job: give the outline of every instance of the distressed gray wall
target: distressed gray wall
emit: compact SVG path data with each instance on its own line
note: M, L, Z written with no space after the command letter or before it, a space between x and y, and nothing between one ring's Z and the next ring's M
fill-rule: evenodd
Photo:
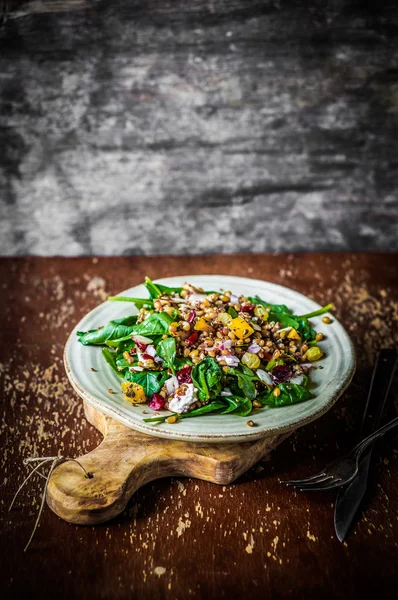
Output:
M0 27L0 254L129 254L364 249L397 249L398 135L398 11L396 2L252 1L185 1L111 2L87 0L6 2Z

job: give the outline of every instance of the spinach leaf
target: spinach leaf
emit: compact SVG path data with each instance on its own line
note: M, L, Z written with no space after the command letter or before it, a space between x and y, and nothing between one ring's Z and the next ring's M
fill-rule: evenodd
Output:
M158 355L163 359L166 364L172 371L173 375L175 375L175 370L176 348L176 339L172 337L167 338L163 339L158 343L156 350Z
M244 398L237 396L229 396L227 397L223 397L223 401L227 402L227 408L220 413L223 414L232 413L238 416L245 416L249 415L252 411L252 402L248 398Z
M309 400L313 397L313 394L302 385L295 384L287 382L288 383L282 383L278 386L281 392L280 396L274 396L272 391L259 397L258 399L263 405L267 405L273 407L279 407L293 404Z
M164 383L169 377L168 371L150 371L145 371L136 373L128 371L125 375L125 380L134 382L140 385L144 388L145 394L148 397L154 393L158 393L161 389Z
M324 314L334 308L332 304L329 304L322 308L307 314L299 316L298 318L307 318L307 319Z
M215 401L208 404L198 408L186 413L182 413L179 418L186 418L198 416L208 413L213 412L220 409L223 405L220 401Z
M234 318L238 317L238 313L233 306L228 306L227 310L225 311L233 318Z
M145 279L144 284L148 291L151 299L155 299L159 297L161 294L161 292L157 285L148 277L145 277Z
M312 326L306 317L296 317L298 323L298 327L296 327L297 331L300 333L301 337L307 341L312 341L315 339L316 333Z
M216 397L220 394L222 387L222 379L223 373L222 369L215 359L210 357L207 357L197 364L194 367L191 374L192 380L194 384L198 389L198 396L201 401Z
M98 329L85 332L77 332L78 340L84 345L102 345L109 340L113 340L127 336L129 336L134 330L135 332L137 318L136 316L132 316L121 319L111 321L106 325Z
M266 310L269 309L272 313L276 313L289 316L289 315L293 315L292 311L285 305L279 305L268 303L262 300L259 296L254 296L256 297L249 297L249 300L254 304L261 304Z
M162 335L168 333L169 327L173 321L172 317L165 312L160 312L158 313L154 313L149 316L141 323L135 327L134 332L138 334L150 337L154 335Z
M153 301L150 299L145 299L135 298L124 296L108 296L107 300L109 301L128 302L134 303L137 309L140 309L144 307L147 308L153 308Z
M275 305L262 301L258 296L249 298L252 303L260 304L266 308L270 308L272 310L269 314L269 320L279 322L283 328L287 327L291 327L295 328L303 339L307 341L311 341L315 339L315 332L312 326L308 320L310 317L317 316L329 311L332 306L330 304L316 311L300 316L295 316L289 308L285 305Z
M180 294L183 289L182 287L176 287L172 288L158 283L155 284L149 277L146 277L144 283L144 284L148 291L150 295L151 299L157 298L162 295L170 295L174 292Z
M236 377L238 386L243 393L245 397L251 400L254 400L256 396L256 390L254 382L255 381L260 379L257 376L251 369L244 365L236 368L228 368L227 375Z
M223 402L216 400L208 404L193 410L185 413L179 414L179 419L189 418L203 415L208 413L217 411L225 408L225 404ZM164 422L168 417L168 415L164 416L149 418L143 419L144 422Z
M122 372L118 369L116 361L116 353L111 351L107 348L103 348L102 351L103 356L106 361L117 375L123 378L124 376Z

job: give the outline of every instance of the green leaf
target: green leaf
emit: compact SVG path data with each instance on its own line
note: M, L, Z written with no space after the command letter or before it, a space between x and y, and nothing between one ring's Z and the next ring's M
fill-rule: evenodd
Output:
M307 315L295 316L289 308L285 305L278 305L267 303L262 300L257 296L249 298L253 303L260 304L266 308L270 308L271 312L269 314L269 321L279 322L283 328L287 327L291 327L295 328L303 339L307 341L310 341L314 339L316 334L311 324L309 323L308 318L312 316L316 316L328 311L333 306L330 305Z
M118 376L123 378L124 377L123 372L119 371L117 367L116 360L116 353L111 351L107 348L103 348L102 350L102 354L106 362L110 365L113 370Z
M181 419L196 417L220 410L225 408L225 403L218 401L213 401L213 402L188 412L180 414L178 414L178 418ZM171 415L162 416L143 419L144 422L164 422Z
M120 347L121 343L125 342L132 341L131 337L134 332L134 330L132 330L129 334L123 337L115 339L110 339L105 341L105 344L109 347L117 349Z
M262 300L259 296L254 296L256 297L249 297L249 300L254 304L261 304L266 310L270 309L272 311L270 312L286 315L291 315L293 314L291 310L285 305L281 304L282 305L279 305L268 303Z
M234 368L230 367L227 372L228 376L233 376L237 378L237 383L239 388L243 393L245 397L251 400L254 400L256 396L256 389L254 381L259 379L255 373L251 369L244 365Z
M156 299L161 295L161 291L160 290L157 286L149 277L145 277L144 284L148 291L151 299Z
M173 292L179 295L183 289L182 287L170 287L157 283L156 284L148 277L146 277L144 283L145 286L149 292L152 299L160 297L162 295L167 295L171 296Z
M238 313L233 306L228 306L227 310L225 311L233 318L234 318L238 317Z
M297 318L304 318L308 319L314 317L319 316L328 312L332 309L333 309L333 304L329 304L325 306L325 307L304 315L302 315Z
M273 407L278 407L295 404L306 401L312 398L313 394L302 385L287 382L277 385L281 392L280 396L274 396L272 391L264 395L259 396L258 399L263 405L267 405Z
M154 335L161 335L165 334L169 332L169 327L173 321L172 317L165 312L160 312L158 313L154 313L150 315L141 323L134 329L134 333L150 337Z
M128 371L125 375L125 380L134 382L140 385L144 388L145 394L148 397L154 393L158 393L161 389L164 383L169 377L168 371L150 371L146 370L148 371L136 372L136 373Z
M106 341L120 338L128 336L135 330L137 318L136 316L131 316L125 318L111 321L105 326L95 330L91 330L87 332L77 332L78 340L84 345L103 345Z
M175 368L176 350L177 352L176 345L176 341L174 337L170 337L161 340L158 344L156 350L158 355L163 359L166 364L172 371L173 375L175 374Z
M252 411L252 402L248 398L244 398L237 396L228 396L222 398L227 404L227 408L220 413L223 414L232 413L238 416L248 416Z
M300 334L303 339L307 341L311 341L315 339L316 333L312 326L306 317L297 317L298 327L296 328L297 330Z
M193 383L197 387L199 399L203 401L217 396L220 394L222 387L222 379L223 373L222 369L215 359L210 357L208 357L196 364L192 371L191 375Z
M109 301L118 302L129 302L134 303L137 309L140 309L144 307L147 308L153 308L153 301L150 299L145 299L135 298L123 296L110 296L106 299Z

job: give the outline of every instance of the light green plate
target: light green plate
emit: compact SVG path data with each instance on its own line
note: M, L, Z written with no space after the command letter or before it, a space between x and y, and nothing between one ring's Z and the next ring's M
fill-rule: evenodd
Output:
M210 414L180 421L174 424L158 424L144 423L143 419L151 416L151 410L145 405L134 406L124 401L120 386L121 381L104 360L99 347L84 346L78 342L76 332L94 329L113 319L135 314L136 310L132 303L105 302L87 314L73 330L66 344L64 356L66 371L73 387L82 398L97 409L130 427L147 434L170 439L212 443L250 441L295 429L316 419L330 409L351 382L355 369L355 353L350 338L340 323L333 316L331 324L325 325L320 317L311 319L312 325L326 337L320 344L325 356L318 364L324 369L313 369L310 374L311 388L315 398L299 404L278 408L265 408L248 417ZM296 314L305 314L320 308L318 304L298 292L272 283L246 278L212 275L195 276L187 275L157 280L165 285L180 286L187 281L206 290L230 290L237 295L258 296L271 303L286 304ZM148 297L148 293L143 284L121 292L122 296ZM249 418L256 424L251 428L246 424ZM109 394L108 389L114 390L118 394Z

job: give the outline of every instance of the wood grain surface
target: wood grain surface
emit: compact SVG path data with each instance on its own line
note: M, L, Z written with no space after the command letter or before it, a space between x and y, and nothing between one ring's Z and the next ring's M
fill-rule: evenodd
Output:
M88 404L84 402L84 413L87 420L101 432L104 438L99 447L79 459L79 464L71 461L59 465L54 471L49 480L47 496L47 503L58 516L71 523L83 525L93 525L106 522L120 514L125 508L132 495L141 487L152 481L166 477L191 477L222 485L229 485L264 457L290 434L282 434L269 436L254 442L222 444L202 444L168 440L146 435L132 429L105 415ZM88 473L87 477L81 467Z
M218 0L112 0L2 0L4 11L0 24L0 254L72 255L189 254L216 252L398 249L398 168L396 143L398 128L398 2L391 0Z
M319 254L273 255L233 256L48 259L1 259L0 264L1 309L0 314L1 413L0 426L1 469L0 530L2 598L40 597L92 599L159 598L176 599L263 598L364 599L371 593L386 597L397 583L398 539L398 461L397 436L392 433L376 446L367 495L355 529L343 545L334 536L333 519L334 493L302 493L283 487L278 480L310 475L353 444L358 432L375 354L379 348L398 344L396 254ZM22 553L36 518L44 482L39 476L31 478L11 512L7 508L27 472L21 461L28 456L79 456L97 448L102 435L85 420L82 403L67 381L62 362L63 347L69 332L85 313L111 294L140 282L147 273L151 278L189 274L219 273L265 279L297 289L321 303L334 301L337 315L352 336L358 355L358 368L350 388L326 415L298 431L233 484L221 486L191 478L174 477L149 483L137 491L121 515L106 524L88 528L67 524L46 507L30 549ZM398 405L396 380L384 419L396 417Z

